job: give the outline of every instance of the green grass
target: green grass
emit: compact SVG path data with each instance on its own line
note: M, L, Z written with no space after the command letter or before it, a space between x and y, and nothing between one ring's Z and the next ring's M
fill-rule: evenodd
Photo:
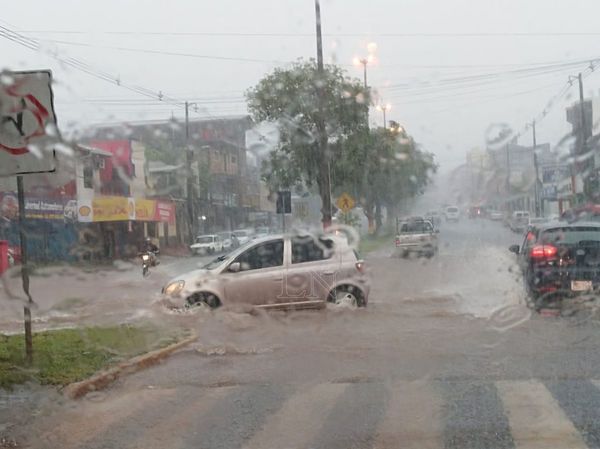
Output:
M66 329L34 333L33 340L34 359L32 367L27 367L24 358L24 335L0 335L0 388L9 388L16 384L32 381L47 385L64 385L87 378L98 371L126 359L175 342L181 334L166 334L156 327L146 326L139 327L127 326L117 326L113 327L94 327L79 329Z
M393 245L393 235L385 233L387 234L376 236L366 236L362 238L359 244L359 253L363 256L371 252L378 250L387 246Z

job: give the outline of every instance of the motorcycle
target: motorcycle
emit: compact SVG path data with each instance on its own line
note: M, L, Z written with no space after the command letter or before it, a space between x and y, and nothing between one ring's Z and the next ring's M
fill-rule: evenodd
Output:
M150 272L150 266L157 266L160 262L157 258L158 252L148 251L138 254L142 261L142 274L144 278L149 276Z

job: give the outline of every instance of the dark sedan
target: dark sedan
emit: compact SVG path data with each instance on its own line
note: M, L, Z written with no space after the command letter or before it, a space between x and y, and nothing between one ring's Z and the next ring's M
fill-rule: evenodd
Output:
M565 297L600 290L600 223L588 222L580 222L568 224L564 222L555 222L530 227L521 245L513 245L508 249L518 255L519 264L523 272L527 290L537 309L547 306L560 306L561 300Z

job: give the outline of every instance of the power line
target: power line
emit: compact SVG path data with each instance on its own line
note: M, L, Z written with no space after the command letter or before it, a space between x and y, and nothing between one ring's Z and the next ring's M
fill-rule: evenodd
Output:
M198 54L194 53L147 49L141 48L134 48L118 46L113 46L99 45L88 43L59 40L41 40L43 41L58 44L84 47L91 48L96 48L139 53L168 56L175 56L202 59L226 61L259 63L278 64L283 64L290 63L293 61L272 60L260 59L256 58L236 57Z
M323 36L332 37L360 37L364 38L373 37L553 37L577 37L600 36L600 32L590 31L557 32L553 31L543 32L520 32L515 32L380 32L370 33L362 32L343 33L323 33ZM222 32L174 31L136 31L130 30L124 31L120 30L110 31L68 30L19 30L25 34L49 34L78 35L93 34L118 35L163 36L191 36L214 37L301 37L314 38L314 33L252 32Z

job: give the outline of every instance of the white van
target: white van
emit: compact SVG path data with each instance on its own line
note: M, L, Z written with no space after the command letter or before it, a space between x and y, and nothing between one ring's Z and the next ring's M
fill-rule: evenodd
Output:
M445 209L445 218L447 222L453 221L458 222L460 214L459 213L459 208L455 206L450 206Z

